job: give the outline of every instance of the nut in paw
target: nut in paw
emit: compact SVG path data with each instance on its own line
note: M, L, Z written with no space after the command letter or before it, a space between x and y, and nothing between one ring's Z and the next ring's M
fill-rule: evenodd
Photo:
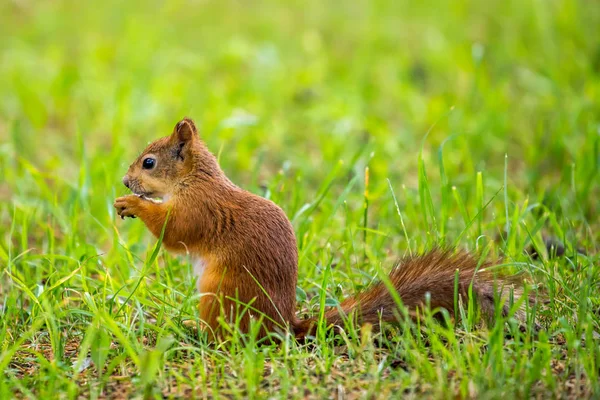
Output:
M126 217L136 218L139 213L141 209L141 204L144 200L136 195L128 195L120 197L115 200L114 206L117 211L118 215L123 219Z

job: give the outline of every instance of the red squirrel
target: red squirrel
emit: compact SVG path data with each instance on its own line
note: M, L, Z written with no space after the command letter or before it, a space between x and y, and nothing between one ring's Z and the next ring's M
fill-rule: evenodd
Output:
M301 320L296 317L296 290L298 267L298 251L293 227L283 210L271 201L244 190L232 183L220 168L216 159L200 138L194 122L186 117L176 125L171 135L157 140L150 144L130 166L122 181L134 194L117 198L114 205L120 217L139 217L155 237L162 236L162 244L170 252L192 255L199 290L202 294L199 306L200 316L209 331L217 336L222 324L239 319L239 328L247 333L251 318L263 317L262 326L263 334L289 329L298 339L315 334L318 317ZM488 263L481 264L468 253L433 250L425 254L403 258L390 273L389 278L406 308L413 313L425 305L427 295L430 309L443 308L453 315L456 289L465 301L472 294L484 314L494 315L495 278L484 270ZM377 329L381 322L398 322L397 303L381 281L355 297L344 300L338 308L331 308L324 313L328 327L343 325L344 315L354 314L360 324L371 323ZM503 306L503 313L507 313L507 306Z

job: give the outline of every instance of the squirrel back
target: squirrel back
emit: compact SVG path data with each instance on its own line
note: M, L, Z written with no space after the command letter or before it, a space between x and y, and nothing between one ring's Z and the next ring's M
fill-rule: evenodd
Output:
M237 323L242 331L248 331L252 319L263 318L261 334L292 329L299 339L315 332L317 318L300 320L295 316L298 252L293 228L285 213L273 202L239 188L226 177L215 158L202 141L192 119L185 118L176 125L171 135L151 143L130 166L122 182L135 194L117 198L114 206L121 217L139 217L156 237L162 237L163 246L172 252L189 254L194 258L201 295L200 316L208 331L219 337L229 324ZM427 297L431 308L445 308L452 314L454 310L455 291L466 301L471 293L485 314L493 314L496 291L494 278L490 273L481 272L477 260L467 253L434 250L426 254L405 258L392 271L389 278L405 306L411 311L424 306ZM344 315L354 313L361 323L397 322L397 305L384 283L377 283L365 292L344 301L339 308L326 310L327 325L342 325Z

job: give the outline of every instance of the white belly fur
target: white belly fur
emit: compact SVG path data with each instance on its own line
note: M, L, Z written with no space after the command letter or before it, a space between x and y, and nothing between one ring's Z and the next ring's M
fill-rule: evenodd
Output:
M202 277L205 271L206 267L206 263L204 259L200 258L195 258L193 261L193 266L194 274L196 275L197 279L197 286L200 287L200 284L202 280Z

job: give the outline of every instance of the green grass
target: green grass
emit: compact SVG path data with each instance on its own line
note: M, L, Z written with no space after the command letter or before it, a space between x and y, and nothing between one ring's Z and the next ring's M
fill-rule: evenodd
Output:
M0 5L0 341L0 395L34 398L199 396L224 398L301 397L324 398L453 397L600 397L600 266L597 252L600 235L600 2L576 0L404 1L263 2L152 1L142 2L4 1ZM240 186L278 202L294 223L300 251L298 305L300 315L318 314L320 303L331 305L358 292L391 267L396 257L441 245L453 245L503 260L505 271L521 272L528 281L539 285L548 302L532 311L524 333L512 318L504 318L488 328L481 327L467 304L462 306L464 317L455 327L429 323L381 333L349 326L342 338L319 337L313 346L288 340L279 346L257 346L253 339L235 334L225 345L211 346L195 328L198 299L189 260L153 252L155 241L139 220L119 220L111 207L115 197L127 193L120 180L132 160L150 140L166 135L183 115L193 117L230 178ZM543 235L556 236L566 245L566 256L552 259L541 249ZM535 261L524 253L533 243L543 255ZM534 316L542 327L538 336L531 329Z

